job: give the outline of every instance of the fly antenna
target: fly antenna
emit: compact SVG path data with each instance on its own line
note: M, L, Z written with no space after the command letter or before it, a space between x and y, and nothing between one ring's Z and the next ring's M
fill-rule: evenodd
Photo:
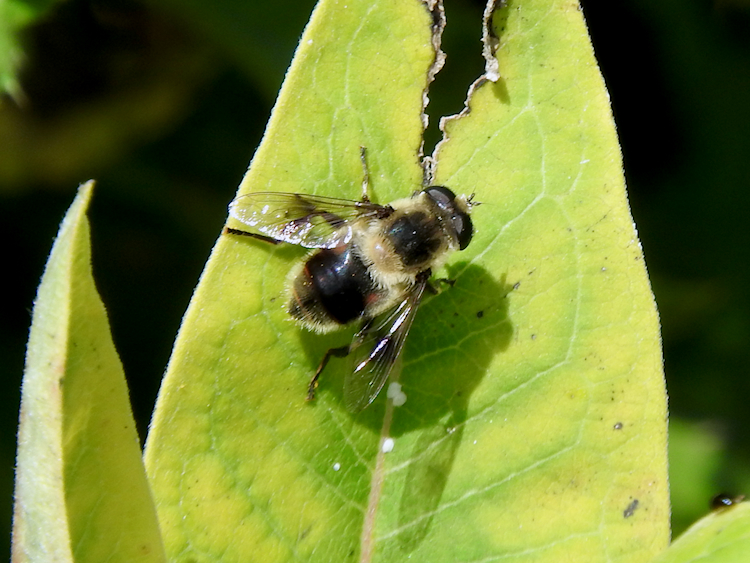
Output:
M482 202L476 201L474 199L476 194L474 192L470 194L466 200L467 205L470 209L477 206L482 205Z

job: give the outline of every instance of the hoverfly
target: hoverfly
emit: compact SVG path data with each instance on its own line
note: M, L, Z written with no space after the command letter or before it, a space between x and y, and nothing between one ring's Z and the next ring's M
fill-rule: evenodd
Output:
M441 266L452 251L465 249L472 239L473 229L470 212L477 203L472 201L473 196L456 196L448 187L431 186L384 206L371 202L368 196L368 177L363 148L362 159L365 174L362 199L358 201L297 193L257 192L239 196L230 205L230 215L254 231L226 228L227 233L254 237L274 244L287 243L315 250L290 275L288 313L306 328L323 334L359 321L362 326L349 345L327 351L309 384L307 400L313 399L320 375L331 356L353 356L353 368L344 381L344 401L350 411L359 412L374 400L387 380L400 353L425 290L430 288L429 281L433 269Z

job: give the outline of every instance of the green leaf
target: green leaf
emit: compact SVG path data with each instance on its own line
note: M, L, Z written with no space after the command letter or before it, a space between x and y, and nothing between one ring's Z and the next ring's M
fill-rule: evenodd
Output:
M305 252L225 235L219 239L184 320L160 394L146 450L146 461L169 557L186 561L399 561L514 560L647 561L668 545L666 411L657 316L625 195L620 157L607 97L577 4L547 0L514 1L495 16L502 80L474 88L470 113L446 126L450 139L440 147L436 181L484 202L473 213L477 235L467 250L452 257L443 274L456 280L454 287L424 301L406 345L400 379L408 401L395 409L384 395L358 416L345 411L341 388L347 362L333 360L323 374L316 402L305 404L305 387L327 347L346 345L354 330L319 337L294 326L286 314L286 277ZM375 202L389 202L423 186L419 155L423 93L440 58L433 48L432 25L441 21L416 0L323 1L317 6L288 74L265 136L239 191L273 190L358 198L362 176L358 147L366 146ZM384 439L393 438L394 450L384 454Z
M609 560L648 561L669 543L666 447L666 408L658 321L640 247L627 204L621 158L606 90L596 64L580 10L575 3L551 0L512 1L494 17L501 80L480 84L471 96L468 115L443 123L449 140L439 147L436 182L471 192L487 204L476 210L477 240L467 251L468 263L503 277L515 288L508 297L508 321L513 327L512 344L493 357L486 376L472 398L469 420L477 420L477 429L466 438L480 443L491 435L493 449L481 452L481 464L499 468L471 486L481 492L482 516L497 530L509 531L494 540L496 553L522 552L531 545L555 560L562 553L577 561ZM465 533L482 542L483 531L472 531L470 521ZM450 496L462 498L460 489Z
M35 304L22 391L13 535L13 561L73 561L77 562L126 561L165 561L156 516L143 467L138 439L130 409L124 374L112 341L106 313L95 288L91 272L89 226L85 213L91 196L92 182L82 186L61 227L44 273Z
M702 563L745 563L750 555L750 503L740 503L727 508L718 509L696 523L674 542L666 552L654 560L654 563L682 563L698 561Z

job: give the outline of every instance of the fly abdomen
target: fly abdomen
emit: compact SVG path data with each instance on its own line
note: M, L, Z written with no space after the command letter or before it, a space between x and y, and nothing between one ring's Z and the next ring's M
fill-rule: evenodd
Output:
M369 298L375 289L374 283L361 259L351 245L328 249L320 249L308 259L299 275L295 278L289 310L290 314L313 328L323 331L331 330L355 320L363 315Z

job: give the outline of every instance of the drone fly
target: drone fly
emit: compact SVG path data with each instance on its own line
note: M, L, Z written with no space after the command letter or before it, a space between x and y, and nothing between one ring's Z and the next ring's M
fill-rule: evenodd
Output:
M472 239L473 229L470 213L473 206L472 196L457 196L445 186L431 186L384 206L371 202L367 194L368 178L363 149L362 159L365 170L362 199L358 201L297 193L257 192L239 196L230 204L230 215L254 231L227 228L225 233L249 236L275 244L287 243L315 250L290 273L288 313L306 328L323 334L357 321L362 325L349 345L328 350L309 384L307 398L313 400L319 377L331 356L353 356L353 368L344 380L344 397L347 409L358 413L373 401L387 380L400 353L425 290L430 289L429 280L433 269L441 266L452 251L465 249Z

